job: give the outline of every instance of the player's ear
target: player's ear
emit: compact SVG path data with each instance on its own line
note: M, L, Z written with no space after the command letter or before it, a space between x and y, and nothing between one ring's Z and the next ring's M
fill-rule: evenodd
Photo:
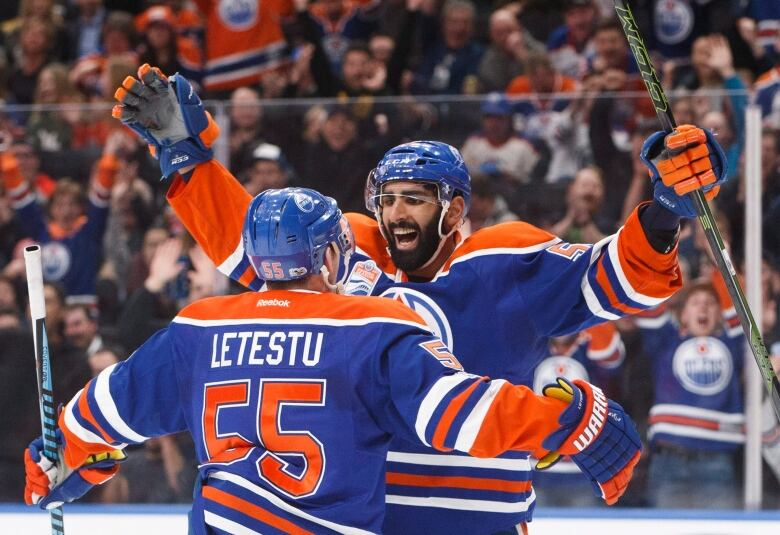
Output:
M328 282L331 284L335 284L338 277L339 259L339 253L333 243L330 243L325 252L324 264L326 269L328 270Z
M455 226L464 218L465 208L465 202L462 196L457 196L452 199L444 220L446 230L452 229Z

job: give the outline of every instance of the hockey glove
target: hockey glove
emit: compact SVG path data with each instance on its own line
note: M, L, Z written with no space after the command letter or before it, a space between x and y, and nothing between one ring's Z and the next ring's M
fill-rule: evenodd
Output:
M159 160L163 177L167 177L180 168L191 166L210 160L213 156L211 145L219 134L219 128L209 113L205 110L199 97L186 79L178 73L168 79L158 68L143 64L138 71L138 79L128 76L116 91L114 96L121 103L113 107L112 115L139 134L149 144L151 153Z
M691 218L697 217L692 201L686 195L698 189L702 189L708 201L718 195L721 184L725 181L728 166L725 154L711 132L690 125L680 125L672 133L656 132L646 139L639 156L649 169L654 190L654 199L670 211L682 217Z
M576 380L573 384L564 378L558 378L556 384L546 386L543 390L543 395L570 403L561 414L558 421L560 428L546 437L541 446L550 452L538 461L536 468L542 470L550 467L564 455L568 455L592 483L596 495L601 497L610 505L615 504L625 491L632 476L633 470L641 455L641 441L632 420L619 404L606 398L600 389L583 380Z
M126 459L126 454L121 450L90 456L85 464L73 471L69 471L63 466L59 466L43 455L43 438L38 436L24 452L26 479L24 495L25 504L37 505L42 509L53 509L67 502L71 502L79 498L95 485L104 483L113 477L119 470L119 463ZM63 443L62 433L58 429L56 434L58 446Z

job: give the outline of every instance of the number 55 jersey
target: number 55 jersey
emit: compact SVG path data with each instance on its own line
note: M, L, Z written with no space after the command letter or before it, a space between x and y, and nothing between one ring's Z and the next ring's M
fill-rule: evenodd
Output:
M588 327L660 304L681 286L676 248L667 254L658 253L650 246L636 210L618 233L592 245L567 243L540 229L523 222L506 223L483 229L463 240L431 282L412 282L393 264L376 221L361 214L347 214L358 244L345 288L349 293L380 296L403 302L419 314L469 371L531 386L535 367L546 355L549 338L583 330ZM387 469L387 517L383 532L409 534L492 533L530 520L534 502L529 452L514 452L497 459L475 459L455 453L442 454L420 444L399 438L390 447ZM223 273L251 288L260 289L263 283L252 271L242 246L241 231L250 196L222 165L213 160L197 166L187 183L178 177L168 192L168 199L187 228Z
M70 468L81 466L89 456L153 437L185 430L193 434L201 481L194 498L192 525L195 533L380 533L385 509L385 460L392 435L445 451L458 450L481 456L494 456L506 450L533 448L558 427L557 419L567 403L534 395L529 388L465 373L456 358L415 313L399 303L372 297L361 298L301 291L272 291L206 299L185 307L168 328L156 333L127 360L105 370L81 390L61 413L60 424L65 440L64 459Z

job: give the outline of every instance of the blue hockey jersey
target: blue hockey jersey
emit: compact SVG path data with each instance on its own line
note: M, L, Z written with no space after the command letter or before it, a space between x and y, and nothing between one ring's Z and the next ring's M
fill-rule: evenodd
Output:
M744 443L744 425L743 398L741 384L743 361L744 336L740 327L728 328L710 336L693 337L684 334L670 312L661 310L655 317L636 318L641 331L644 349L652 364L654 399L649 418L648 438L651 444L661 441L694 449L732 451ZM728 321L732 308L724 312L724 320Z
M82 465L87 455L144 441L151 437L188 430L194 439L201 483L194 497L192 525L196 533L204 533L207 525L231 533L379 533L385 508L385 461L393 434L444 451L458 450L481 456L493 456L508 449L538 448L545 436L557 428L557 417L568 404L534 395L531 389L465 373L456 359L416 313L402 305L377 298L359 298L313 292L280 290L205 299L188 306L164 329L148 340L128 360L108 368L83 388L65 408L59 420L66 442L64 458L70 468Z
M531 385L536 364L546 355L548 338L573 332L659 304L676 291L681 283L676 250L664 256L651 249L635 211L619 232L594 245L570 244L527 223L513 222L482 229L461 242L437 275L429 282L409 282L405 274L394 267L376 221L360 214L347 214L358 244L345 289L354 294L379 295L403 302L418 313L470 370L483 375L506 378L515 383ZM474 459L456 454L443 455L410 441L394 440L388 455L386 533L491 533L530 520L534 503L529 452L513 453L494 460ZM220 163L212 161L197 166L188 183L177 177L167 197L184 224L222 272L252 288L262 288L243 251L241 231L250 196Z

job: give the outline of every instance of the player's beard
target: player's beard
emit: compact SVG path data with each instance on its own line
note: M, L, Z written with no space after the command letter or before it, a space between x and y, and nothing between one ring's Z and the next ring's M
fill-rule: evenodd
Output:
M396 267L407 273L415 271L423 266L429 261L436 251L439 245L440 239L438 228L439 224L440 212L438 212L422 230L416 223L406 221L393 224L391 223L388 228L389 232L388 248L392 259ZM402 251L397 248L393 231L398 228L409 229L417 231L418 237L418 245L412 250L406 251Z

